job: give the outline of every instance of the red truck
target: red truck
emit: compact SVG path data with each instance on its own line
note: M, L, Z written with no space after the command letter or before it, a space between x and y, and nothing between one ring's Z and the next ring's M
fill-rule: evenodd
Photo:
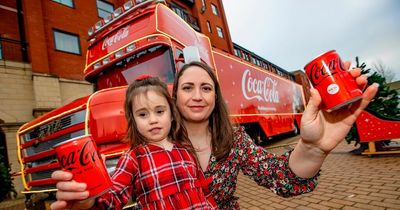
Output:
M107 172L112 173L121 154L130 146L121 142L126 132L126 122L123 108L126 86L141 74L148 74L159 77L171 87L175 74L183 64L187 47L194 46L200 59L214 68L221 84L222 91L228 105L233 123L245 126L250 135L257 140L264 140L283 133L297 131L305 103L302 86L291 80L279 76L228 53L212 48L208 37L193 30L189 25L166 6L157 0L150 0L137 4L132 1L126 2L123 7L116 9L113 15L96 23L89 31L89 45L84 73L86 80L94 84L97 91L90 95L73 101L21 126L17 133L18 155L21 167L21 173L27 199L27 207L37 206L37 201L55 194L55 182L51 178L51 173L60 168L51 146L75 137L91 134L97 145L98 151L106 156Z

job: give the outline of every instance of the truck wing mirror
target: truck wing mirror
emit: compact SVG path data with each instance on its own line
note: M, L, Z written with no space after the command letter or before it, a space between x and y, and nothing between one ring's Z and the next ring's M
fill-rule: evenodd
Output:
M188 46L183 49L184 61L185 64L189 63L193 61L197 61L200 62L200 56L198 47L194 46Z

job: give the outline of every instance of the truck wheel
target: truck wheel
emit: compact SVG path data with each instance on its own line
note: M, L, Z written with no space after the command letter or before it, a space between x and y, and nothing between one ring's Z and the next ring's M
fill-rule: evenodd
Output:
M265 142L267 138L262 130L261 126L257 123L247 123L245 124L241 124L244 128L246 132L251 138L255 143L257 145L261 145Z
M300 134L300 130L298 126L296 121L292 124L294 124L294 128L293 133L295 136Z
M50 209L50 205L53 200L55 200L55 198L54 193L37 193L33 194L26 194L25 197L25 204L26 210L45 210Z

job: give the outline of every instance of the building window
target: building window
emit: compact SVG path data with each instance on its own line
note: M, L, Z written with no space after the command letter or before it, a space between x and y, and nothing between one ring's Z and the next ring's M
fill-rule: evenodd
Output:
M114 6L112 4L99 0L97 0L97 5L98 13L99 17L104 18L113 13L114 9Z
M176 5L171 5L171 9L179 16L184 20L187 22L188 19L188 15L186 11L184 11L186 10Z
M200 12L203 14L204 13L206 9L206 5L205 0L201 0L202 5L201 6Z
M211 4L211 6L213 14L218 16L218 11L217 7L213 4Z
M51 1L56 2L67 6L73 8L74 6L73 0L53 0Z
M242 56L246 61L250 61L249 56L248 54L244 52L242 55Z
M224 38L223 32L221 28L217 26L216 29L217 27L217 32L219 37L222 38Z
M186 22L194 29L197 31L201 31L200 30L197 18L196 18L192 16L183 8L175 4L171 3L170 6L171 9Z
M251 56L251 60L253 64L257 64L256 59L252 57Z
M241 51L238 49L234 48L234 53L237 57L241 57Z
M76 54L80 55L81 54L80 47L79 39L78 35L76 35L59 31L57 30L53 30L54 37L55 43L55 49L61 51Z
M202 7L206 7L206 5L205 0L201 0L201 3Z
M211 25L209 21L207 21L207 27L209 32L212 33L212 30Z

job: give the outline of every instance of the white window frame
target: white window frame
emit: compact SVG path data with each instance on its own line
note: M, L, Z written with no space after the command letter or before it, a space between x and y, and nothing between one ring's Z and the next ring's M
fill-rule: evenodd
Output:
M241 57L241 53L240 49L234 48L234 53L237 57Z
M113 13L114 9L114 5L113 5L108 2L100 0L96 0L96 5L98 13L98 16L104 19L104 18ZM113 7L112 8L112 10L110 10L110 11L104 8L99 7L99 3L102 4L109 6Z
M212 30L210 21L207 20L206 22L209 33L212 33Z
M222 28L221 28L218 26L216 26L217 30L217 33L220 38L224 38L224 34Z
M79 55L81 55L80 43L80 39L78 35L62 31L55 29L53 29L54 45L56 50L58 51Z
M64 5L69 7L74 8L74 1L72 0L51 0L54 2Z
M219 12L217 6L211 3L211 8L214 15L219 16Z

